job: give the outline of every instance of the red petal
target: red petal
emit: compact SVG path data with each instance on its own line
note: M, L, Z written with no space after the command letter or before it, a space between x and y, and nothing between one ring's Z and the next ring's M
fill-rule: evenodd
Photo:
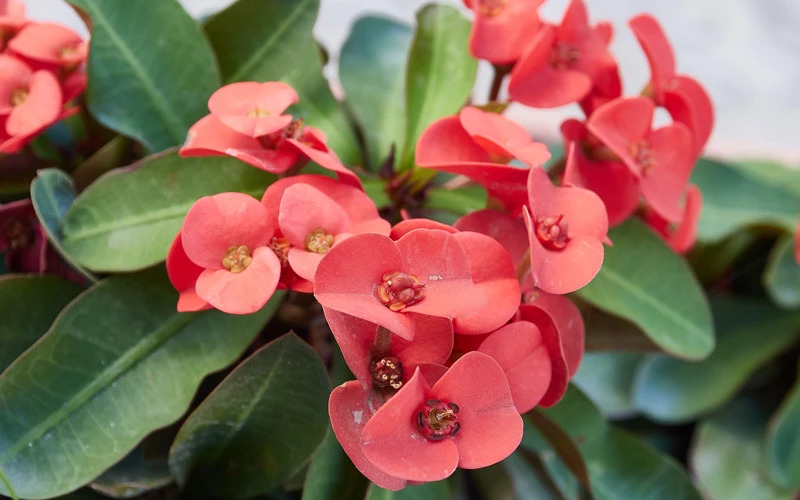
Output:
M495 113L486 112L474 107L465 107L459 114L460 121L463 127L480 146L491 155L494 161L504 163L515 157L529 166L541 166L549 160L551 155L545 145L532 141L526 130L518 124Z
M88 79L84 69L76 69L65 78L62 85L62 97L65 104L76 98L86 90Z
M621 159L631 170L636 176L640 175L640 166L631 154L630 149L631 145L644 139L650 130L655 107L653 101L645 97L617 98L596 109L586 124L588 129Z
M678 76L673 80L674 84L664 89L664 98L663 105L675 121L680 122L689 127L694 136L698 156L710 137L714 122L714 116L713 105L707 92L697 81L689 77Z
M385 327L390 331L406 339L414 339L413 319L403 312L393 312L379 301L376 294L385 274L400 271L409 272L406 262L397 245L389 237L375 234L360 234L347 239L330 250L319 264L315 278L314 294L321 305Z
M419 139L416 149L416 163L421 166L435 168L439 165L446 165L467 163L484 163L490 161L490 156L481 146L476 143L463 126L459 116L451 116L439 119L430 124Z
M500 11L489 15L485 13L481 2L476 2L472 7L475 13L475 18L470 37L470 51L475 58L488 60L494 63L511 63L519 58L531 33L535 33L541 25L537 9L543 0L513 0L499 6Z
M313 147L309 144L295 139L287 139L284 143L290 145L298 152L306 156L315 163L324 168L335 172L340 180L352 186L360 189L362 187L360 180L353 172L343 165L336 155L325 147L324 151Z
M461 317L472 313L486 306L487 299L483 292L472 282L468 258L461 245L450 233L440 230L419 229L410 232L398 240L396 244L408 265L408 272L416 276L425 286L425 296L423 300L407 307L405 311L449 318Z
M239 82L224 86L212 94L208 103L209 109L213 115L219 118L222 123L234 130L247 136L258 137L276 132L287 126L292 120L292 116L287 114L281 114L286 108L299 101L297 94L289 85L281 82ZM254 111L265 114L265 116L250 116Z
M316 229L322 229L328 234L335 236L347 231L349 227L349 219L346 212L333 200L314 187L306 184L296 184L287 188L284 192L280 204L279 226L282 233L294 246L304 248L307 235Z
M15 136L30 134L42 129L57 121L62 107L62 96L59 82L51 72L42 70L31 74L28 85L28 96L25 101L13 108L9 115L6 127L8 134Z
M408 219L401 221L391 228L390 236L393 240L397 240L406 234L416 229L438 229L446 231L450 233L455 233L458 231L451 226L434 220L422 218L417 218L413 219Z
M688 128L678 122L656 130L649 135L648 141L655 157L655 165L649 170L643 173L640 184L642 193L650 206L663 217L672 222L679 222L684 214L679 203L685 191L695 162L695 150L692 135Z
M224 269L206 269L199 277L196 284L197 295L214 307L224 312L232 314L249 314L260 310L272 296L277 286L280 276L281 268L280 261L272 250L267 247L258 247L253 251L251 263L241 273L234 273Z
M671 247L678 253L685 253L693 247L697 237L697 227L702 207L702 194L699 188L694 185L690 185L688 189L685 204L683 220L673 234L669 241Z
M461 217L453 226L460 231L471 231L487 235L498 241L503 246L510 256L516 269L529 249L528 235L523 222L521 218L511 216L505 213L492 210L480 210Z
M506 374L516 409L520 414L525 413L537 405L544 395L550 384L552 373L550 357L539 330L535 324L525 321L518 321L505 326L489 335L479 347L479 351L489 355L501 366Z
M182 229L182 242L187 255L195 264L208 269L223 269L222 261L231 246L245 245L252 251L256 248L268 245L275 230L270 224L265 207L249 196L241 193L222 193L217 195L200 198L190 209L184 221Z
M453 329L451 322L444 318L419 314L413 314L415 322L415 337L411 342L399 337L393 337L389 352L397 357L403 363L404 379L408 380L417 366L422 364L433 365L441 365L445 363L451 354L454 340ZM431 378L426 375L426 380L431 384ZM431 368L425 368L426 372Z
M11 112L14 108L11 104L11 97L13 92L21 88L27 88L29 80L32 74L32 70L25 63L14 57L6 54L0 54L0 115L6 115Z
M213 307L198 296L194 287L180 292L177 304L177 312L192 312L210 309Z
M458 448L458 467L469 469L485 467L501 461L513 452L521 442L523 422L514 405L509 385L501 366L489 356L480 352L470 352L458 359L447 372L430 390L430 395L435 398L450 402L455 402L459 407L458 420L462 428L452 440ZM442 443L451 441L447 438Z
M437 481L450 476L459 464L459 450L453 440L447 439L436 442L428 440L421 435L416 424L416 412L427 398L428 386L418 369L409 382L405 385L375 413L363 429L361 437L362 449L367 459L385 473L412 481ZM447 377L447 373L437 384Z
M288 260L292 270L300 277L308 281L313 282L316 271L324 255L314 252L307 251L301 247L292 247L288 253Z
M179 292L189 289L194 289L197 279L204 269L192 262L186 254L181 241L181 232L178 232L170 247L166 260L166 267L170 281L174 288Z
M365 457L361 447L361 434L364 427L371 417L371 412L366 403L367 393L357 381L349 381L335 388L331 393L328 406L332 429L345 452L359 471L371 481L380 487L394 491L400 490L406 485L406 481L389 475L379 470Z
M88 54L88 45L78 34L66 27L55 23L31 23L24 28L8 42L8 49L27 58L40 62L62 65L72 65L77 64L85 60Z
M672 48L662 28L656 19L648 14L641 14L632 18L628 23L647 57L651 72L651 84L656 95L656 100L661 101L661 92L664 86L675 77L675 62Z
M479 311L454 320L454 330L461 334L481 334L493 331L507 322L515 313L520 303L521 293L515 267L508 253L499 242L488 236L474 232L458 232L454 236L466 252L473 282L481 289L489 300L489 304Z

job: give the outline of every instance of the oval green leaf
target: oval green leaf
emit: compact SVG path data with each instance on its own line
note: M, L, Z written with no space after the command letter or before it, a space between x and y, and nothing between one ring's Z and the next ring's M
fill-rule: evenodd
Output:
M76 199L64 217L62 232L62 245L65 251L81 264L92 270L114 272L137 270L150 266L165 259L170 245L180 228L185 215L194 202L201 197L229 191L243 192L260 198L274 176L228 157L180 158L174 151L163 155L154 155L131 167L110 172L96 181Z
M109 2L105 0L68 0L89 15L92 22L88 76L87 104L90 111L100 123L120 133L141 141L148 150L155 152L184 143L189 127L207 113L207 99L220 85L216 62L208 42L197 24L176 0L137 0L133 2Z
M398 165L404 169L414 167L416 144L423 131L436 119L458 112L467 101L472 90L477 70L477 62L468 51L468 40L472 25L455 7L438 4L431 4L422 8L417 14L417 26L409 56L406 78L406 130L403 151Z
M608 235L614 244L605 248L605 258L601 269L593 281L577 292L580 297L603 310L631 321L641 328L649 338L669 354L688 359L702 359L710 354L714 346L714 335L711 315L706 297L690 268L682 257L677 255L657 236L638 220L631 219L625 223L611 230Z
M257 334L277 307L282 294L278 294L263 310L249 316L234 316L215 311L196 313L178 313L175 308L177 297L161 267L144 272L110 277L79 296L61 313L46 335L41 339L0 376L0 466L19 496L25 498L48 498L71 491L89 482L122 458L147 434L176 420L185 412L202 378L234 361Z
M409 48L413 32L409 26L387 18L368 16L359 19L353 24L350 35L342 48L339 60L339 73L341 82L347 94L347 101L358 121L365 138L370 170L378 170L389 155L392 147L401 148L405 126L405 74Z
M47 234L48 240L64 259L78 272L92 282L97 282L98 278L85 269L63 249L61 239L63 220L68 209L74 201L76 195L73 182L69 175L59 169L51 168L37 171L37 176L31 184L31 198L39 221Z
M189 487L189 493L196 492L221 498L247 498L266 493L294 475L303 465L324 439L328 426L327 402L331 385L324 365L310 346L293 334L288 334L270 343L239 365L190 416L181 428L170 451L169 464L174 476L180 485Z
M643 353L627 352L603 352L599 353L586 353L572 382L583 391L602 411L608 418L623 418L629 416L635 412L632 399L634 377L640 363L645 357Z
M165 456L146 457L141 446L136 448L118 463L106 471L100 476L92 481L90 487L108 497L124 499L137 497L149 491L162 488L172 483L173 481Z
M795 259L795 242L792 235L786 235L778 241L770 254L768 264L763 277L763 284L771 298L777 305L789 309L800 307L800 265Z
M800 383L796 382L794 386L772 418L769 426L766 440L767 460L772 476L777 483L789 489L798 489L800 485Z
M662 422L674 423L687 421L712 410L731 398L755 370L797 341L800 330L800 312L789 312L778 309L765 302L755 302L742 299L717 299L713 304L718 327L719 336L716 350L706 359L699 362L684 361L660 355L652 355L642 363L634 381L633 399L635 407L653 419Z
M300 97L300 102L292 108L307 124L320 128L328 137L328 144L346 164L352 165L360 162L361 157L355 135L339 104L331 93L328 83L322 74L322 64L320 51L312 35L312 30L319 7L319 0L239 0L210 19L205 25L205 29L218 58L223 81L227 83L242 81L283 81L293 86Z
M40 338L49 328L61 310L83 290L82 286L55 276L26 274L28 275L6 275L0 278L0 337L0 374L4 371L13 361Z

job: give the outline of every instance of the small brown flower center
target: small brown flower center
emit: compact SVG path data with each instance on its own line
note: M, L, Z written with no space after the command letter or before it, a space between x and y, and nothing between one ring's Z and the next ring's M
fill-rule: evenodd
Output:
M288 253L292 246L288 239L280 237L273 237L270 243L270 247L273 251L278 257L281 263L284 268L289 266L288 259Z
M629 151L632 156L641 169L643 174L647 174L656 164L656 158L649 144L646 140L641 140L630 144Z
M308 251L320 254L325 254L331 249L334 243L334 236L325 232L323 229L316 229L305 236L305 246Z
M454 436L460 431L461 425L458 421L459 406L453 402L445 402L435 399L430 399L424 403L416 415L416 422L419 429L423 436L432 441L438 441L450 436Z
M556 69L569 69L575 66L580 59L580 51L575 47L562 42L556 42L552 48L549 55L549 61L552 67Z
M303 124L303 120L299 118L294 120L288 125L283 129L282 136L284 138L296 139L300 136L300 132L302 128Z
M9 99L11 106L15 107L24 103L27 99L29 95L29 90L26 88L18 88L11 92L10 99Z
M250 249L246 246L241 245L237 246L231 246L226 252L225 257L221 260L224 267L234 273L240 273L249 265L252 259Z
M498 15L503 11L505 7L509 0L474 0L479 2L479 8L481 14L487 17L494 17Z
M390 387L395 390L400 389L403 383L402 380L403 373L402 364L396 357L384 357L376 362L371 362L371 373L374 385L381 388Z
M569 241L567 223L564 219L563 215L547 216L536 218L535 229L536 235L540 243L546 248L550 250L563 250Z
M424 286L416 276L400 272L386 273L382 278L383 280L378 289L378 299L391 310L397 312L423 299L425 295Z
M21 219L13 219L7 226L4 232L7 242L8 240L9 250L20 250L28 247L33 244L34 239L32 226Z

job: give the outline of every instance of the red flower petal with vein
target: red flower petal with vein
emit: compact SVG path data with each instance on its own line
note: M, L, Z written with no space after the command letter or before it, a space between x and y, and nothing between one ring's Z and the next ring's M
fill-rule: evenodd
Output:
M669 245L676 253L684 254L693 247L697 237L697 227L702 207L702 195L700 189L691 183L686 194L684 206L684 214L680 223L675 226L652 210L647 212L645 217L648 225L656 231Z
M576 187L554 187L542 168L532 168L528 179L529 207L523 209L523 216L529 234L531 271L535 286L550 293L563 294L572 292L582 287L592 280L601 267L604 253L602 242L607 235L608 219L602 200L592 191Z
M536 325L527 321L518 321L507 325L493 332L480 344L479 351L489 355L500 364L506 374L516 409L520 414L525 413L534 408L540 401L545 394L550 385L552 373L550 356L544 343L542 335Z
M181 241L187 257L196 265L204 269L196 280L195 291L200 298L221 311L236 314L249 314L262 308L273 294L279 280L281 267L279 259L268 246L275 229L270 226L265 207L257 201L247 195L239 193L224 193L201 198L191 207L184 221L181 233Z
M634 174L640 176L640 188L649 205L663 217L672 222L677 222L682 216L680 201L687 186L696 157L692 134L683 124L676 123L651 131L654 108L653 100L643 97L618 98L598 108L587 122L587 128L624 162Z
M60 66L74 66L84 61L88 54L88 45L79 34L64 26L53 23L31 23L22 28L8 43L8 48L12 52L35 62L53 64Z
M176 236L169 250L166 260L166 267L170 281L173 286L179 293L179 298L177 306L177 310L181 312L195 311L212 308L209 304L198 296L195 290L195 286L197 279L203 271L203 268L193 263L186 254L181 241L181 233L179 232Z
M515 267L508 253L499 242L488 236L475 232L458 232L453 235L459 241L466 252L470 267L472 280L484 293L489 301L489 305L474 313L453 320L453 327L459 334L482 334L493 331L506 323L515 313L521 301L521 293Z
M555 405L565 394L569 381L577 371L583 356L585 344L585 326L579 310L567 297L549 294L539 291L531 302L520 306L518 319L534 323L539 329L550 357L552 372L550 384L540 402L540 406L547 407Z
M418 229L407 234L394 243L388 236L373 234L354 235L330 250L320 263L315 276L315 297L324 307L352 315L379 325L408 340L414 339L414 323L407 313L411 312L449 318L464 316L480 309L486 305L486 296L472 281L467 256L455 237L444 231Z
M360 179L349 169L344 165L335 153L327 145L327 138L322 131L306 125L298 138L287 138L283 144L286 149L295 151L303 155L320 166L328 170L335 172L340 180L355 187L360 188L362 187Z
M518 59L531 35L539 29L540 23L538 8L544 0L477 0L471 3L471 7L475 15L469 42L470 52L476 59L482 59L501 64L512 63Z
M514 406L508 382L499 364L490 357L480 352L471 352L461 357L431 388L419 372L371 418L364 428L361 436L364 455L374 465L385 473L412 481L434 481L446 478L458 467L470 469L485 467L501 461L515 450L522 438L522 420Z
M283 113L286 109L299 101L299 97L292 87L282 82L238 82L224 86L212 94L207 103L211 114L219 119L224 125L241 134L255 138L264 136L280 131L292 122L292 115Z
M564 136L568 151L563 183L591 190L601 198L607 210L610 227L623 222L635 212L639 204L639 188L637 179L631 172L626 165L618 161L595 161L589 158L584 152L584 144L586 140L586 132L584 124L577 120L567 120L562 124L561 129Z

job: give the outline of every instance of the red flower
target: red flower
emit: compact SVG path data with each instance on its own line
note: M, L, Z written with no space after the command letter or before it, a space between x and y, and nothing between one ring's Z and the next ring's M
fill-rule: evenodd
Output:
M676 253L685 253L693 247L697 237L697 227L702 207L702 195L700 189L696 186L691 184L687 191L684 207L684 211L682 219L677 225L672 224L652 210L646 213L645 217L647 224L658 233Z
M390 234L390 224L380 217L373 202L362 190L326 177L317 175L305 175L286 178L272 184L265 193L262 202L272 216L275 224L281 232L272 239L285 239L286 261L297 275L306 280L313 282L318 264L331 248L353 234L366 233Z
M315 278L314 292L318 302L326 308L349 314L381 326L408 340L414 339L413 314L418 313L451 319L468 315L486 306L486 296L472 281L468 257L456 237L444 231L419 229L410 232L395 242L387 236L375 234L361 234L353 236L330 250L319 264Z
M512 63L518 59L529 40L532 34L536 33L541 23L538 13L538 8L544 0L465 0L466 6L472 9L475 16L469 42L470 52L475 58L482 59L501 64Z
M527 321L518 321L504 326L492 333L480 344L479 351L492 357L502 368L507 378L516 410L521 414L533 409L541 400L551 383L552 370L550 356L544 343L542 335L535 324Z
M580 101L580 105L585 115L590 116L593 111L601 105L622 95L622 84L617 61L610 51L606 50L598 57L597 64L597 70L593 80L593 85L589 94ZM609 47L613 36L613 26L607 22L598 22L594 29L597 36L602 39L606 47Z
M571 0L559 27L544 24L513 68L509 84L509 94L511 99L533 107L557 107L581 100L589 94L601 70L607 68L610 57L607 47L608 41L608 30L607 26L593 28L589 26L587 10L582 0ZM603 86L608 84L603 80Z
M11 56L0 54L0 117L5 117L5 131L10 137L30 135L57 121L62 107L62 98L61 89L58 81L51 72L43 70L34 72L23 62Z
M271 134L282 130L292 122L292 114L281 114L290 106L298 102L300 98L292 87L282 82L239 82L227 85L219 89L210 96L208 103L208 107L212 115L229 128L238 133L255 138Z
M675 123L655 130L651 129L655 107L652 100L644 97L619 98L602 106L595 111L587 122L588 129L624 162L633 173L640 178L640 189L647 202L660 215L673 223L682 219L681 198L686 188L696 158L692 134L682 123Z
M624 221L634 213L639 204L639 192L638 179L625 164L619 161L607 160L594 160L584 152L588 150L591 155L592 149L584 123L574 119L570 119L561 124L561 132L564 137L568 153L563 180L564 185L572 185L588 189L596 193L602 200L608 213L609 225L614 226Z
M177 305L177 311L182 312L198 311L211 308L211 305L197 295L195 288L197 280L205 269L199 266L189 259L183 247L181 235L181 232L178 232L169 250L166 260L166 266L169 278L173 286L179 293L179 297Z
M676 74L674 54L671 45L658 21L650 15L643 14L630 19L629 24L646 55L651 69L651 76L649 91L656 103L666 108L674 120L684 124L690 129L693 135L697 153L702 150L712 131L714 119L713 106L707 92L697 81L688 76Z
M566 297L538 291L530 302L520 306L518 320L529 321L538 327L548 352L551 365L551 376L549 385L539 404L544 407L554 406L565 394L569 381L577 371L583 356L585 343L585 327L579 309Z
M51 123L42 123L40 127L31 130L22 135L10 135L6 130L6 124L9 117L0 115L0 153L16 153L33 139L43 130L53 124ZM53 123L66 119L78 112L78 106L62 110Z
M527 132L519 125L496 114L482 111L476 108L467 107L457 116L442 118L432 123L421 136L416 149L416 162L419 166L467 176L483 186L489 194L502 202L511 211L525 204L526 194L524 184L527 173L526 169L504 164L515 158L530 166L541 166L551 157L545 145L532 141Z
M501 367L491 357L479 352L471 352L462 357L431 387L418 370L407 384L374 414L364 427L361 436L362 450L366 459L387 475L412 481L434 481L446 478L458 467L471 469L489 466L502 460L512 453L521 442L523 423L514 406L508 382Z
M74 67L84 61L88 54L88 45L79 34L64 26L53 23L30 23L23 28L7 43L10 51L35 63L41 63L58 67Z
M197 297L221 311L236 314L247 314L255 312L262 308L273 294L280 276L280 262L269 246L274 230L269 224L269 218L265 207L249 196L239 193L224 193L199 199L188 212L181 229L180 238L185 254L194 266L181 261L178 248L173 245L173 264L168 267L170 278L180 292L186 292L199 266L203 269L196 279L194 287ZM197 304L192 297L190 304Z
M601 267L604 253L602 242L607 236L608 220L602 200L592 191L576 187L554 187L543 168L532 168L528 179L529 207L522 211L529 236L531 273L536 287L553 294L563 294L572 292L582 287L592 280Z
M6 42L14 36L28 21L25 17L25 10L24 5L21 0L0 0L0 34L0 52L6 48Z

